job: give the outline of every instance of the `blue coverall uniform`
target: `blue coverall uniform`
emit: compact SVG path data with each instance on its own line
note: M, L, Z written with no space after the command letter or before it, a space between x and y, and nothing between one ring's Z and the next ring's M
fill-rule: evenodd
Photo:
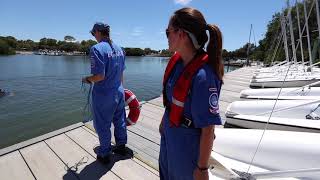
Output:
M100 146L96 153L102 157L109 155L111 152L111 121L114 125L114 132L115 140L117 145L122 145L127 143L127 135L125 119L126 118L125 109L124 89L121 80L122 74L125 68L125 56L123 50L113 42L111 47L108 42L104 40L93 46L90 50L91 74L95 75L100 74L104 75L104 80L95 83L92 92L92 101L93 121L94 127L99 137Z
M193 77L190 92L186 100L184 108L184 116L192 120L194 124L194 128L187 128L182 126L178 127L170 127L169 122L169 113L167 109L164 114L163 121L163 129L161 137L159 162L160 172L160 179L165 180L193 180L193 172L196 167L199 158L200 142L201 129L210 125L220 125L221 121L218 102L222 81L220 81L210 66L206 64L197 71ZM170 103L172 102L173 89L176 82L183 70L183 65L181 61L176 64L176 65L169 78L165 87L166 91L165 95Z

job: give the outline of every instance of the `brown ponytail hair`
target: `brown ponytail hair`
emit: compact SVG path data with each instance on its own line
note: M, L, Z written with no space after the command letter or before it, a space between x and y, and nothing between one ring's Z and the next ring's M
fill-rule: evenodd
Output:
M222 34L219 28L215 25L208 24L207 27L208 31L209 29L210 39L206 49L207 52L209 57L209 63L211 67L215 70L220 80L222 80L224 73L224 65L222 61Z
M210 37L206 50L209 57L209 64L220 80L224 79L223 78L224 72L224 66L222 62L222 33L216 25L211 25L207 24L204 17L201 12L196 9L192 8L184 8L177 10L171 18L170 23L173 27L188 31L194 35L200 47L198 50L198 53L202 51L205 45L208 40L208 37L206 31L207 30L209 31Z

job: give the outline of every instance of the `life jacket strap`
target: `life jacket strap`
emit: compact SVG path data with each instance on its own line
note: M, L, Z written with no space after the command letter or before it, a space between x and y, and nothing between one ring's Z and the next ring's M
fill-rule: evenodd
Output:
M178 100L173 97L172 98L172 103L176 105L177 106L181 107L182 109L184 107L184 103Z
M180 122L181 122L180 126L186 128L195 128L193 121L191 118L187 118L187 117L183 115ZM170 107L170 106L166 106L166 108L165 108L168 113L169 115L171 110Z

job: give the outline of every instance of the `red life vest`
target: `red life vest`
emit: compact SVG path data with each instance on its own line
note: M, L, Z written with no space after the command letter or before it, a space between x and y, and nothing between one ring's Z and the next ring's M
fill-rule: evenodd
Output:
M171 126L173 125L177 127L179 126L183 117L184 104L186 100L189 91L192 83L192 78L197 71L205 64L208 62L208 55L204 53L199 55L187 65L184 69L182 73L176 82L174 86L172 98L172 103L168 105L168 101L166 97L165 87L169 77L176 64L181 58L181 56L177 53L175 53L171 58L166 68L163 81L163 102L165 107L169 107L170 108L170 112L169 117Z

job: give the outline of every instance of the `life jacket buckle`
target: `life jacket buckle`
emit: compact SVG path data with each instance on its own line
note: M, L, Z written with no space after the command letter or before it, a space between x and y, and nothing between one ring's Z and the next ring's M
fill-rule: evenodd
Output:
M189 128L190 128L192 124L192 120L185 117L184 116L184 120L183 124Z

